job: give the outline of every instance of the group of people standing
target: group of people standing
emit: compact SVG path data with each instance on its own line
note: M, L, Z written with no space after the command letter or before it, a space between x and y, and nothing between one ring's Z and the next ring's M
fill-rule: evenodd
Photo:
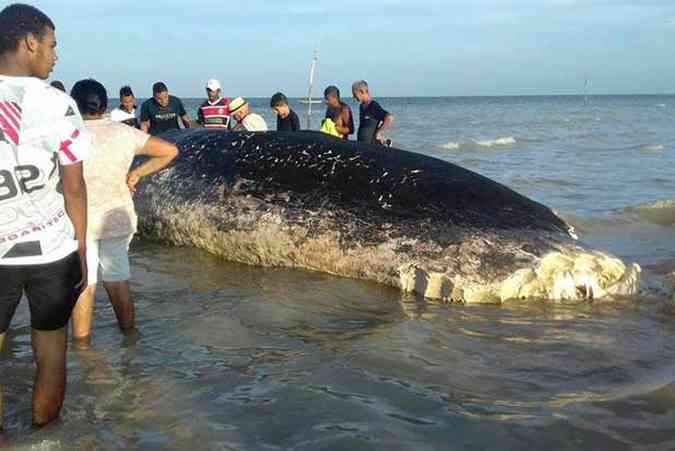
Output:
M359 102L359 125L357 135L357 141L362 143L383 145L390 144L391 141L385 139L384 133L392 125L394 118L390 113L383 109L379 103L372 98L367 82L362 79L353 83L352 88L353 97ZM347 140L355 131L353 114L350 106L341 99L340 91L337 86L331 85L324 90L324 101L327 107L324 120L321 125L322 132ZM288 100L284 94L278 93L272 97L270 105L277 115L277 131L300 131L300 124L296 113L290 108Z
M128 249L137 222L132 196L140 179L166 167L177 155L176 147L164 140L106 117L108 98L105 88L93 79L76 82L69 96L61 89L45 84L57 60L54 22L43 13L30 5L14 4L0 10L0 348L3 344L17 307L25 295L29 303L32 347L37 368L33 396L33 423L39 427L57 418L64 400L66 381L67 326L72 318L73 337L84 341L90 336L96 281L102 279L122 331L132 331L135 326L134 306L129 290L130 275ZM140 154L149 158L131 170L132 160ZM0 432L2 428L3 398L0 388ZM149 131L147 120L141 127Z
M156 135L181 126L189 128L192 124L181 100L169 94L167 86L162 82L154 83L152 98L144 102L137 112L134 92L127 85L119 91L120 103L108 116L108 92L102 84L92 79L79 80L68 95L61 83L45 84L57 60L54 22L39 10L26 4L13 4L0 10L0 348L21 299L25 296L29 302L33 353L37 368L33 397L33 421L35 425L46 425L58 416L64 399L66 382L67 327L72 318L73 337L85 341L91 334L96 283L102 279L122 331L134 330L135 324L134 306L129 289L130 273L128 251L137 223L132 196L140 179L164 169L178 154L177 147ZM268 131L264 118L253 112L248 102L240 97L230 100L223 96L220 83L212 78L205 84L207 98L197 111L197 123L202 127L238 131ZM360 102L360 120L357 137L362 142L385 144L384 134L394 118L370 97L367 82L359 81L352 86L353 97ZM350 107L342 101L338 87L329 86L324 93L327 110L322 130L346 140L355 133L354 120ZM269 104L277 115L277 131L298 131L301 123L285 95L276 93ZM132 169L132 160L139 154L148 158ZM0 387L0 432L2 428L3 397Z
M321 127L322 132L347 140L356 133L357 141L370 144L387 144L384 134L392 125L394 117L372 98L367 81L359 80L352 85L352 95L359 103L359 128L355 130L355 123L351 107L341 99L339 88L331 85L324 90L324 98L326 112ZM120 89L120 105L112 111L110 116L112 120L136 127L154 136L173 129L190 128L192 124L181 99L169 94L166 84L162 82L156 82L152 89L153 96L142 104L139 112L136 108L136 100L130 87L125 86ZM223 96L220 82L215 79L209 79L205 87L207 98L198 108L196 121L199 126L234 131L264 132L268 130L267 124L262 116L253 112L248 102L243 97L237 97L231 100ZM280 92L271 96L270 105L277 117L276 131L301 131L300 121L297 114L291 107L287 96Z

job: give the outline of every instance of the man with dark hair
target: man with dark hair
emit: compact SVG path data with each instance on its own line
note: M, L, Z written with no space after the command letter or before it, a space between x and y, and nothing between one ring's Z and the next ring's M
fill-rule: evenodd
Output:
M331 85L326 88L324 92L324 98L327 108L326 114L325 118L334 121L336 131L345 139L348 139L349 135L354 134L354 122L351 108L346 103L341 100L339 88Z
M51 82L50 85L51 86L63 92L66 92L66 89L64 85L61 81L57 80L55 80Z
M180 99L174 96L169 95L167 86L162 82L158 82L153 85L153 97L143 103L141 110L141 130L154 136L170 130L180 129L179 118L185 128L190 128L190 120Z
M219 81L214 79L209 79L206 84L206 88L207 98L203 104L199 107L197 122L205 128L214 128L227 130L229 125L230 118L229 105L229 99L222 97L221 87Z
M34 7L15 3L0 11L0 197L3 219L0 223L0 348L18 304L24 294L30 303L33 352L37 367L33 396L33 423L42 426L57 418L63 403L66 383L66 363L67 323L80 290L86 283L86 191L83 175L82 162L90 150L90 142L77 107L70 97L45 83L56 62L55 26L50 19ZM2 407L2 398L0 390L0 420Z
M300 131L300 122L298 116L290 107L287 97L283 93L279 92L271 96L270 105L277 116L277 131Z
M126 332L135 328L135 309L129 286L130 273L128 253L129 245L137 227L137 220L132 195L139 180L164 168L178 154L175 146L157 137L152 137L141 131L104 117L107 105L107 95L105 87L95 80L81 80L76 83L71 93L72 98L77 102L93 141L93 153L84 164L84 174L88 189L87 256L89 273L87 277L88 285L81 295L72 314L73 336L79 341L90 337L94 308L94 297L97 281L100 277L112 304L120 328ZM144 162L129 171L135 156L145 156Z
M136 112L135 97L132 90L129 86L123 86L120 90L119 96L120 98L120 104L118 107L111 111L110 116L111 120L115 122L120 122L124 124L135 128L139 128L139 123Z

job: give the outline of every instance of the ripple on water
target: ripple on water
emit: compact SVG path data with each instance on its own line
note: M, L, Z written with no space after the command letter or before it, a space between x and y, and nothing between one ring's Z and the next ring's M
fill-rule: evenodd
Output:
M61 422L49 429L34 432L27 427L32 369L23 315L8 338L3 382L7 391L7 437L19 446L66 442L71 449L105 442L126 449L446 449L449 442L460 448L567 449L573 436L576 448L619 449L649 445L667 447L674 442L675 399L673 395L675 332L672 315L646 303L584 304L575 307L553 306L543 302L495 307L469 307L431 303L379 286L304 272L259 269L225 263L199 252L135 242L134 261L140 330L135 340L122 339L109 319L113 313L102 297L97 307L103 323L97 323L92 348L70 350L70 386Z

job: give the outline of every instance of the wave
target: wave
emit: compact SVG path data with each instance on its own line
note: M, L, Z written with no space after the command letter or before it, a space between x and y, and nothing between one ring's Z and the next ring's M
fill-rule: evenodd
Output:
M533 177L515 176L508 181L508 185L512 187L523 188L572 188L578 186L578 184L572 181L549 177Z
M517 141L514 137L510 136L500 137L493 139L471 139L466 141L454 142L452 141L441 145L438 147L448 150L455 150L471 148L482 148L503 147L515 145Z
M605 230L611 228L633 226L643 224L650 224L665 227L671 227L675 226L675 200L661 200L623 208L606 215L589 217L570 214L564 214L564 220L578 229L583 232L587 232L597 230Z
M625 208L625 213L631 216L636 216L641 220L655 224L665 226L675 226L675 200L661 200L653 202Z
M461 147L460 143L454 142L450 142L439 146L441 148L449 150L456 150L460 148Z
M665 146L661 144L651 144L647 145L642 145L639 147L640 151L647 152L654 152L663 151L665 148Z
M513 145L517 142L515 138L509 136L507 137L502 137L491 140L482 140L476 141L476 145L477 144L482 147L506 146Z

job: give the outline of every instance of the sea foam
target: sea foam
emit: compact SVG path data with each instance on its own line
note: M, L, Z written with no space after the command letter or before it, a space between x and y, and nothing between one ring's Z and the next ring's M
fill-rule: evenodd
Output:
M479 146L484 147L507 146L516 144L516 139L511 136L506 137L500 137L495 139L489 140L478 140L474 142Z
M645 152L657 152L665 150L665 146L661 144L650 144L648 145L641 145L640 147L640 151Z
M517 143L517 140L511 136L504 137L500 137L493 139L472 139L465 141L451 141L445 144L440 145L439 147L448 150L453 150L477 148L483 148L504 147L513 145Z

